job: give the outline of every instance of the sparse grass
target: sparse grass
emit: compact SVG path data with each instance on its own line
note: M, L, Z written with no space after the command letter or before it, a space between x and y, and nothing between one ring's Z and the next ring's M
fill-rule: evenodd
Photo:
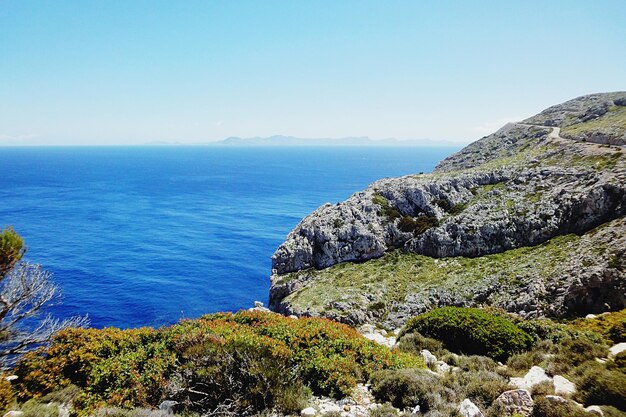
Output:
M622 138L626 137L626 106L612 106L605 114L597 118L581 123L572 124L563 128L561 132L562 137L574 138L579 140L601 134L613 138Z
M303 310L309 309L315 311L333 311L330 302L348 299L365 306L375 303L384 303L388 310L393 304L404 300L408 294L440 289L446 289L468 299L473 298L473 287L481 282L495 282L502 286L513 285L529 273L546 279L555 274L562 263L567 260L571 253L578 250L580 237L572 235L558 237L538 246L513 249L502 253L475 258L455 257L439 259L398 250L389 252L380 258L361 263L342 263L323 270L306 270L285 275L281 281L287 282L299 276L306 277L310 284L289 295L286 299L291 305ZM374 299L365 298L366 293Z

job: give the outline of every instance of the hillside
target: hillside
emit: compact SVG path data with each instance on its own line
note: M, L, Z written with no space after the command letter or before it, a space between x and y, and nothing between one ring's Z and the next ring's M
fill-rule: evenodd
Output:
M527 317L547 316L576 316L620 309L625 306L626 274L626 156L626 92L587 95L550 108L520 123L510 124L443 160L432 173L379 180L337 205L326 204L302 220L273 255L270 306L276 311L298 315L325 316L351 324L374 322L393 329L402 325L411 316L437 306L454 305L471 306L494 305Z

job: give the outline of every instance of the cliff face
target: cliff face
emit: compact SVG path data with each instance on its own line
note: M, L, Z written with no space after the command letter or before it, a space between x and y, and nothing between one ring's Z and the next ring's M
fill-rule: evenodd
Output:
M353 324L368 321L377 321L391 326L400 324L410 315L436 305L493 304L532 315L551 314L579 314L624 306L626 231L622 217L626 214L626 159L624 147L605 144L626 144L626 93L609 93L581 97L551 108L518 124L510 124L442 161L432 174L379 180L366 189L335 205L326 204L302 220L273 255L270 305L275 310L299 314L327 316ZM504 278L499 271L482 268L464 279L451 263L497 265L493 258L497 255L516 265L523 262L511 254L526 247L531 253L519 256L542 258ZM552 240L570 235L576 251L558 259ZM551 247L539 256L537 244ZM439 275L431 269L446 264Z

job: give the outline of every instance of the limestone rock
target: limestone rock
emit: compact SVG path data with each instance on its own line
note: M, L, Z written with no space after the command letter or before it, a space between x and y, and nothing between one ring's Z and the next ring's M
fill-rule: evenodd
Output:
M610 357L613 357L617 355L622 352L626 351L626 342L621 342L610 347L609 349L609 353Z
M534 402L533 401L529 391L522 389L517 389L504 392L494 402L501 404L505 409L509 415L517 413L525 417L527 417L531 414Z
M575 384L564 377L559 375L555 375L553 379L553 383L555 391L555 394L560 395L565 395L567 396L572 395L576 392L576 388Z
M567 403L567 400L564 398L560 396L556 395L546 395L545 397L547 400L552 401L556 403Z
M304 408L306 409L301 410L300 415L302 417L314 417L317 415L317 411L315 408L311 407Z
M583 409L589 413L597 414L598 415L602 417L604 416L604 413L600 407L601 406L593 405L592 405L585 408Z
M472 401L468 399L464 399L461 403L459 407L459 412L462 417L484 417L483 413L480 410Z
M302 316L323 316L353 325L379 321L387 328L400 327L412 316L437 306L454 305L460 306L493 305L509 311L524 312L523 317L579 315L623 308L626 283L626 148L602 146L569 140L559 136L559 128L600 118L611 108L626 103L626 92L585 96L551 108L521 123L510 124L443 160L432 174L382 179L338 204L325 204L303 219L289 234L272 256L270 310ZM351 293L333 291L332 299L323 299L314 306L298 304L291 295L304 291L315 291L320 271L340 263L351 262L360 263L402 251L436 260L460 257L478 258L526 247L541 249L540 245L567 235L580 236L580 243L567 257L551 260L548 265L558 264L547 273L543 266L519 268L507 284L497 272L469 280L467 287L459 281L449 288L438 286L408 288L402 296L389 301L384 289Z
M165 415L174 415L175 413L175 409L179 402L175 401L167 400L162 402L161 402L159 406L159 410L163 411Z
M437 359L435 355L434 355L429 351L425 349L420 351L420 353L424 361L427 366L434 365L437 361Z

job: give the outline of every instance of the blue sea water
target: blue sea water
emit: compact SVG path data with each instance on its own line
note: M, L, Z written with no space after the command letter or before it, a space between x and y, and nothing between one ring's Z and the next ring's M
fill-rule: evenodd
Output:
M26 258L52 272L63 293L62 302L52 307L53 314L60 317L88 314L94 327L116 326L120 327L157 326L215 311L234 311L251 306L254 300L267 301L272 253L300 219L325 202L339 202L379 178L431 171L438 161L453 152L456 148L263 148L198 147L80 147L0 148L0 227L11 224L25 239L28 249Z

